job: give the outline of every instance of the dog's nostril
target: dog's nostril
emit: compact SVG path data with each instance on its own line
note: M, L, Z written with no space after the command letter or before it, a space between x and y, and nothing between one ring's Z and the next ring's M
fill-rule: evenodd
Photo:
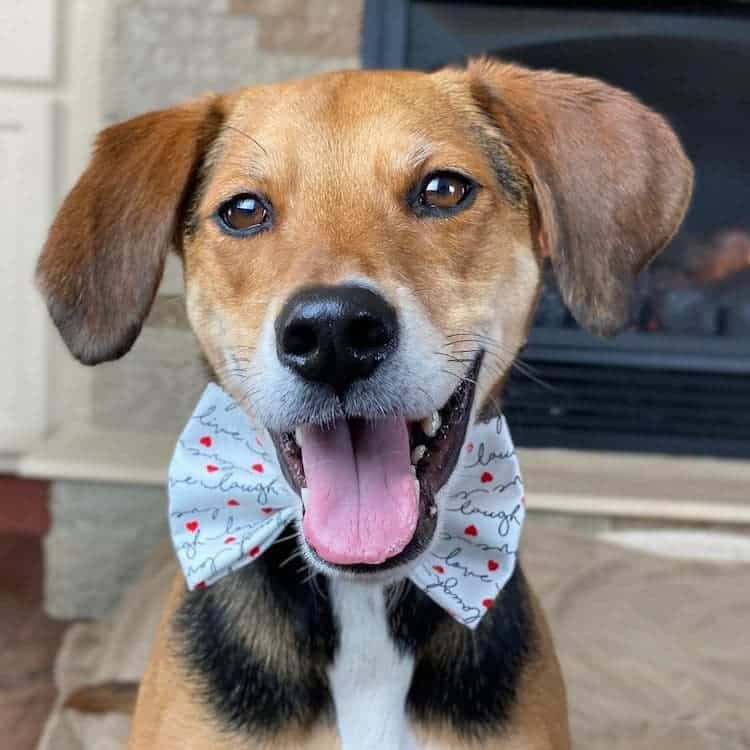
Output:
M375 349L382 349L388 345L391 339L392 334L382 322L369 316L365 315L352 320L348 328L348 337L351 348L355 351L366 352Z
M304 356L314 353L318 346L318 337L315 328L307 323L292 323L284 330L283 339L283 347L285 352L293 356Z

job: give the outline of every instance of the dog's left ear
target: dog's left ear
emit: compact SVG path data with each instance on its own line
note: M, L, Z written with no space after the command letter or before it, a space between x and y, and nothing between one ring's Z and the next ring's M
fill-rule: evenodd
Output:
M178 107L142 115L104 130L98 137L91 162L61 206L51 229L37 267L37 280L54 321L73 355L85 364L95 364L121 356L131 348L148 313L157 290L169 249L179 247L183 216L205 154L221 128L225 105L221 97L208 96Z
M596 80L548 71L537 71L487 60L471 61L467 70L473 96L491 116L507 146L528 179L533 232L542 255L550 257L565 302L577 320L590 331L602 335L613 335L627 323L634 278L670 240L683 220L692 193L693 169L675 133L662 117L625 92Z

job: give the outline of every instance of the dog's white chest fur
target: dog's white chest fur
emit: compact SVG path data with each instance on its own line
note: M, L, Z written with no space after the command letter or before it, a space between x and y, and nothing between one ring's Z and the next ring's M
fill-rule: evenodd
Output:
M414 662L412 657L398 653L389 631L383 590L376 586L333 580L330 585L331 604L340 624L340 646L329 674L342 750L419 750L408 727L405 710L406 698L413 674Z

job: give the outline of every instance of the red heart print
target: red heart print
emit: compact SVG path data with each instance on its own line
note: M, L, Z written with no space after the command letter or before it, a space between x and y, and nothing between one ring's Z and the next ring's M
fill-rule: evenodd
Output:
M482 600L482 605L486 608L488 608L493 604L494 600L490 598L486 598Z
M218 471L219 467L213 464L209 464L207 465L206 466L206 471L210 473L214 473L214 472Z
M263 513L268 514L272 513L273 512L273 508L268 506L265 506L261 509Z
M210 436L205 435L200 438L200 444L206 447L211 447L212 445L212 440Z
M486 471L481 474L480 479L482 483L487 483L492 481L494 477L493 476L490 472Z
M525 496L522 496L521 501L522 504L525 505L526 505L526 500Z
M499 567L499 563L496 561L491 559L487 563L487 567L490 572L496 571Z
M254 557L258 555L260 551L260 547L256 545L249 551L248 556L250 557Z
M240 505L239 501L233 498L232 498L227 501L227 505L229 506L236 507Z
M478 531L475 525L471 525L467 526L464 530L464 534L468 536L476 536L478 535Z
M257 464L253 464L251 468L256 472L261 474L264 472L264 468L262 464L260 463L255 463Z
M190 521L185 524L187 530L192 533L198 530L199 526L199 522L194 520Z
M434 571L442 575L445 571L443 567L443 566L438 565L434 565L433 568Z
M194 585L195 590L196 589L202 589L206 588L206 583L205 581L201 581Z
M230 536L226 538L224 543L226 544L230 544L236 541L236 537L232 536Z
M473 451L474 447L473 441L466 444L466 451L467 453L471 453Z

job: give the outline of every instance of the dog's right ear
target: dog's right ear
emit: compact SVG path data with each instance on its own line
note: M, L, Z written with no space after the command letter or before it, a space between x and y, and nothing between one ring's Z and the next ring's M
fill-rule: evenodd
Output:
M208 97L168 110L152 112L108 128L99 135L90 164L63 203L52 226L37 267L37 282L45 297L52 318L73 355L86 365L122 357L132 346L152 305L170 247L180 251L180 236L186 209L206 152L217 135L225 116L225 101L219 97Z

